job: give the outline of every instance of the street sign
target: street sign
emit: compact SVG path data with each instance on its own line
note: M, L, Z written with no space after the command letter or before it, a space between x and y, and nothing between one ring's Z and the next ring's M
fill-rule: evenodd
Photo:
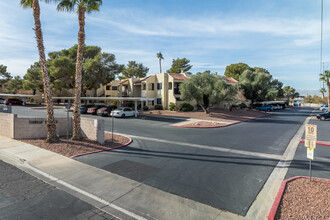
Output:
M308 146L307 151L307 158L311 160L315 159L314 158L314 149L313 148L309 148Z
M305 130L305 139L316 140L317 138L317 125L307 124L306 123Z
M314 140L306 139L305 142L305 147L310 148L311 148L315 149L316 147L316 140Z

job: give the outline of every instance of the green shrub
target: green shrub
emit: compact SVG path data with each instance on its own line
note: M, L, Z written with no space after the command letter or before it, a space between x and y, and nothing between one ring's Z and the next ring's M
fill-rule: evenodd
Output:
M169 110L172 111L178 110L177 109L177 108L176 104L171 102L169 106Z
M186 112L195 110L194 109L194 108L191 104L187 103L183 103L181 109L181 111Z
M128 104L127 102L127 107L132 108L136 107L135 106L134 103L130 102Z
M248 107L245 103L241 103L240 106L241 109L248 108Z
M155 105L155 110L163 110L163 106L159 104Z
M149 107L147 106L143 106L143 110L146 111L150 110L149 109Z

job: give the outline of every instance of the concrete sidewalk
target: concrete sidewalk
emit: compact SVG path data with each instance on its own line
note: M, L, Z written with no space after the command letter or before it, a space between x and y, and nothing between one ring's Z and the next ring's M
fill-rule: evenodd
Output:
M184 198L171 194L132 180L82 163L49 151L6 137L0 136L0 159L17 167L28 173L33 175L83 200L104 211L123 219L218 219L246 219L246 218L224 211Z

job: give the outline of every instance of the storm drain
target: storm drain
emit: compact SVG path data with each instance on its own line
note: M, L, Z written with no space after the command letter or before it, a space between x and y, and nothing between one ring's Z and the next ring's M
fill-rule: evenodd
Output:
M112 173L140 182L142 182L152 176L158 173L161 169L147 165L133 161L127 160L122 160L108 165L102 168L103 169Z

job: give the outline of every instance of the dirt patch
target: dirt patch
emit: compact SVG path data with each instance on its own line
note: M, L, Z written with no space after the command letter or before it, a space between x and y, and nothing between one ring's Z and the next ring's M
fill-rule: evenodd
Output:
M185 112L181 112L165 110L156 110L141 112L141 115L146 115L165 116L186 118L197 119L214 121L218 121L231 123L235 123L245 121L252 119L253 119L267 115L268 113L247 109L239 110L235 110L231 111L218 109L211 109L209 114L207 114L202 111Z
M224 127L230 125L229 123L225 123L218 121L211 122L201 121L197 121L193 122L181 125L171 125L175 127L192 128L211 128Z
M314 179L310 182L308 178L298 178L287 183L283 196L277 211L275 219L277 220L302 219L319 219L330 220L330 180Z
M64 156L71 157L75 155L83 154L91 152L100 151L105 150L111 148L116 148L129 143L131 139L125 136L114 134L114 142L110 142L112 137L110 133L105 132L105 143L102 145L94 141L85 138L81 140L73 140L69 139L69 145L67 148L67 142L66 137L61 137L57 143L52 143L50 144L45 142L45 139L24 139L20 141L54 152L60 154Z

